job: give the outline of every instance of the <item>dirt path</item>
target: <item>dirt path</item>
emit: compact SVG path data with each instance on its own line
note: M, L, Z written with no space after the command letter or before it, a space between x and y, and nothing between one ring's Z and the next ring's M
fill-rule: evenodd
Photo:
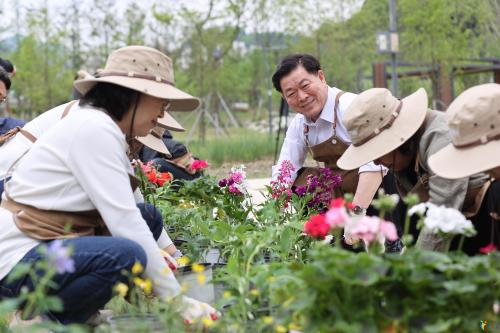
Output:
M271 156L270 158L249 162L237 162L225 163L220 166L211 166L208 171L209 174L219 178L225 177L229 174L231 167L236 166L243 164L246 165L247 179L258 178L266 178L271 176L271 168L273 164L273 160Z

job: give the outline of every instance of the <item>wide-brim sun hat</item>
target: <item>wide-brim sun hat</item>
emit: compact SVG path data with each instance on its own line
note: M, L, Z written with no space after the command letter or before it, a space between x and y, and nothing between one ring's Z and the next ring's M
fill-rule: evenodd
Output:
M164 116L161 118L157 119L158 126L162 127L168 130L177 131L181 132L185 131L184 127L167 112L164 112Z
M116 50L111 53L108 58L104 68L98 71L95 77L85 78L74 82L74 88L84 95L96 84L100 82L105 82L121 86L135 90L147 95L162 99L166 99L170 101L170 110L179 111L191 111L196 109L200 104L199 99L175 87L173 66L170 58L161 52L153 48L142 46L128 46Z
M344 114L343 123L346 128L352 143L336 163L342 169L349 170L356 169L365 164L381 157L398 148L414 135L424 122L428 106L428 100L426 90L421 88L412 94L401 100L395 98L387 88L372 88L361 93L354 99Z
M500 166L500 84L490 83L472 87L461 93L450 105L446 111L452 142L430 157L428 163L433 172L442 177L452 179L458 179L495 168Z
M166 155L167 157L171 157L171 154L165 144L163 140L163 134L165 131L165 129L159 126L155 126L150 132L147 136L141 137L136 137L136 140L148 147L156 151Z

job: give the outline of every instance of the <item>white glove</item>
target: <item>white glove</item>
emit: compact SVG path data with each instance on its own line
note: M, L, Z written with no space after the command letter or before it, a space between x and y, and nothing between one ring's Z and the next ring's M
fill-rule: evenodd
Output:
M186 296L182 296L183 310L180 312L185 321L190 322L201 319L201 318L206 317L216 321L217 317L217 311L212 307L206 303L198 301L192 298Z
M365 215L350 215L351 219L345 224L344 229L344 239L346 244L351 245L355 244L355 243L359 242L359 238L354 236L351 231L354 226L356 226L358 220L362 218Z

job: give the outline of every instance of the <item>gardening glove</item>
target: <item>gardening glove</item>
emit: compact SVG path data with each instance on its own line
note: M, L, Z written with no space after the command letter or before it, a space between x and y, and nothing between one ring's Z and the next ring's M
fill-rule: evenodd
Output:
M184 319L186 323L191 323L197 320L201 320L203 318L209 318L212 320L217 320L218 317L217 312L215 309L206 303L198 301L192 298L186 296L182 296L183 309L181 312L181 314Z
M358 242L359 242L360 239L352 234L351 229L356 225L357 221L364 216L364 214L362 215L351 215L351 220L347 221L344 227L344 239L345 243L349 245L353 245Z

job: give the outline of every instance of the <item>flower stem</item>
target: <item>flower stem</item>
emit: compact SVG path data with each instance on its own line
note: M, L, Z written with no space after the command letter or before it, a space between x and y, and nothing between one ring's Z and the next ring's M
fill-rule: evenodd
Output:
M463 246L465 238L465 237L466 236L462 235L461 234L458 247L458 251L462 251Z

